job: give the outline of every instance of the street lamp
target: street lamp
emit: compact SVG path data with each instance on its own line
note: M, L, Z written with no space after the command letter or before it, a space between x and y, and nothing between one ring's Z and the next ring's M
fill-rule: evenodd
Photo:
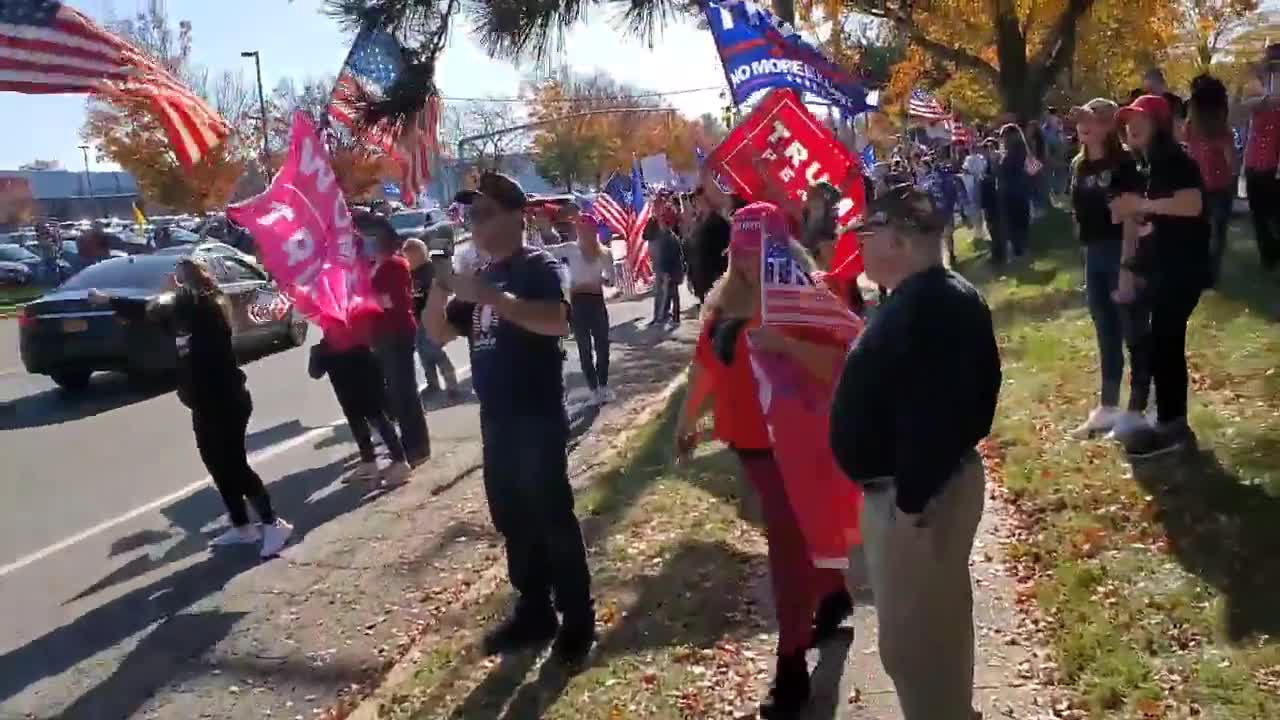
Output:
M260 56L259 51L242 51L240 56L246 58L252 57L255 62L257 85L260 103L263 147L263 154L262 161L265 175L270 176L268 137L268 122L261 69ZM266 177L264 181L269 182L270 178Z
M93 204L94 194L89 167L89 160L88 151L90 146L86 144L78 146L82 151L84 159L85 175L86 184L90 200L90 207Z

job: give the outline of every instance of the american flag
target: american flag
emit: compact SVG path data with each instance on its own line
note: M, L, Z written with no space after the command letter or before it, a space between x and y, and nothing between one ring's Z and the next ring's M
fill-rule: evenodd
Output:
M423 108L413 116L413 121L401 135L397 143L396 159L403 171L402 198L409 205L416 205L418 197L428 185L431 175L431 160L438 153L437 136L440 102L438 96L432 95L427 100Z
M864 323L824 285L816 281L792 255L789 238L775 235L765 238L765 252L761 268L762 276L762 322L769 325L821 329L842 340L851 341L859 335Z
M606 184L605 188L595 199L594 210L605 223L626 241L627 256L633 275L637 278L651 277L653 271L647 243L642 235L652 213L652 205L645 201L642 178L638 161L634 161L631 177L615 174Z
M947 121L947 128L951 135L952 143L956 144L969 145L973 143L974 139L973 132L966 126L952 118Z
M189 167L198 162L230 133L230 127L218 113L154 60L118 36L104 30L80 12L52 0L3 0L0 4L0 90L30 94L99 94L151 102L180 162Z
M360 100L383 98L404 69L403 48L393 34L384 30L364 29L357 35L337 81L329 107L329 117L355 132L363 141L393 157L399 165L402 173L402 200L413 206L431 178L431 160L438 151L439 98L434 95L428 98L423 108L401 127L386 121L381 122L371 128L362 128L358 120Z
M387 31L366 29L357 35L336 83L329 107L329 114L332 119L355 132L359 129L357 105L362 98L382 98L403 70L404 63L402 47L393 35ZM362 133L364 140L390 154L395 152L396 132L389 125L381 124Z
M950 115L933 96L921 90L917 89L912 91L908 105L908 115L934 121L948 119Z

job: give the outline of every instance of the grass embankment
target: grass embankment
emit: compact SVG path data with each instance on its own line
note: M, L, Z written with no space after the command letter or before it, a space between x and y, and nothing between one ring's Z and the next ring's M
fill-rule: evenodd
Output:
M482 602L451 627L436 628L415 674L380 705L379 717L399 720L435 718L541 718L569 720L639 718L730 718L754 711L772 668L772 638L754 603L753 585L764 572L764 542L757 530L739 517L741 507L733 460L724 449L706 448L690 465L671 465L674 411L681 399L678 393L664 414L635 435L616 466L600 475L579 497L578 505L589 547L601 637L583 672L571 676L536 652L498 659L479 657L475 649L481 631L506 614L511 598L504 590Z
M1193 317L1188 335L1191 393L1190 421L1199 438L1198 452L1133 466L1114 443L1073 441L1068 434L1098 401L1097 344L1084 302L1079 254L1067 216L1054 212L1033 230L1034 257L994 277L983 258L969 258L961 268L987 292L1000 332L1006 374L991 454L1003 459L1004 480L1024 520L1011 551L1021 570L1020 600L1036 600L1056 654L1058 680L1074 690L1080 702L1072 715L1096 718L1280 718L1280 326L1268 317L1280 294L1260 276L1250 230L1242 218L1234 228L1221 291L1207 291Z
M23 287L0 287L0 312L16 312L17 306L38 298L47 291L47 288Z

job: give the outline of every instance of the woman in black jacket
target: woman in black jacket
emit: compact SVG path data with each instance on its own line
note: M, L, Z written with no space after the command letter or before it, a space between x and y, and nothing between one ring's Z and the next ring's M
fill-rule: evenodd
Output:
M263 482L248 463L245 436L253 405L232 347L229 304L204 263L191 259L182 259L176 267L173 290L152 301L113 297L91 289L87 297L92 304L107 305L128 322L147 321L163 324L174 332L178 358L178 397L191 410L196 443L200 456L222 497L232 528L210 542L216 546L261 543L261 556L267 558L278 554L292 534L292 526L276 516ZM250 523L246 502L252 505L262 526L261 530Z

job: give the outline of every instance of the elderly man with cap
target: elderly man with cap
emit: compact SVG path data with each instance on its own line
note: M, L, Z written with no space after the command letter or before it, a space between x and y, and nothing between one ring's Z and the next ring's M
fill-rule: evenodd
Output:
M974 446L990 432L1001 380L1001 367L990 312L984 299L965 279L943 266L940 217L929 194L901 184L878 195L859 234L868 278L891 292L846 360L831 410L830 443L840 468L866 491L861 523L868 576L878 615L881 659L896 688L905 720L970 720L974 669L974 636L969 558L984 502L984 474Z
M594 613L582 533L574 511L567 471L568 418L563 402L563 356L560 339L569 333L569 312L562 267L548 251L522 245L526 196L519 184L506 175L489 172L479 178L476 189L459 193L456 201L470 206L474 242L490 261L474 275L441 275L431 287L424 316L431 337L442 346L459 335L468 339L473 380L480 407L485 491L494 525L505 539L510 580L519 595L513 615L485 637L485 650L492 654L507 653L543 644L557 634L557 609L564 618L554 647L557 657L572 665L584 659L595 640Z

